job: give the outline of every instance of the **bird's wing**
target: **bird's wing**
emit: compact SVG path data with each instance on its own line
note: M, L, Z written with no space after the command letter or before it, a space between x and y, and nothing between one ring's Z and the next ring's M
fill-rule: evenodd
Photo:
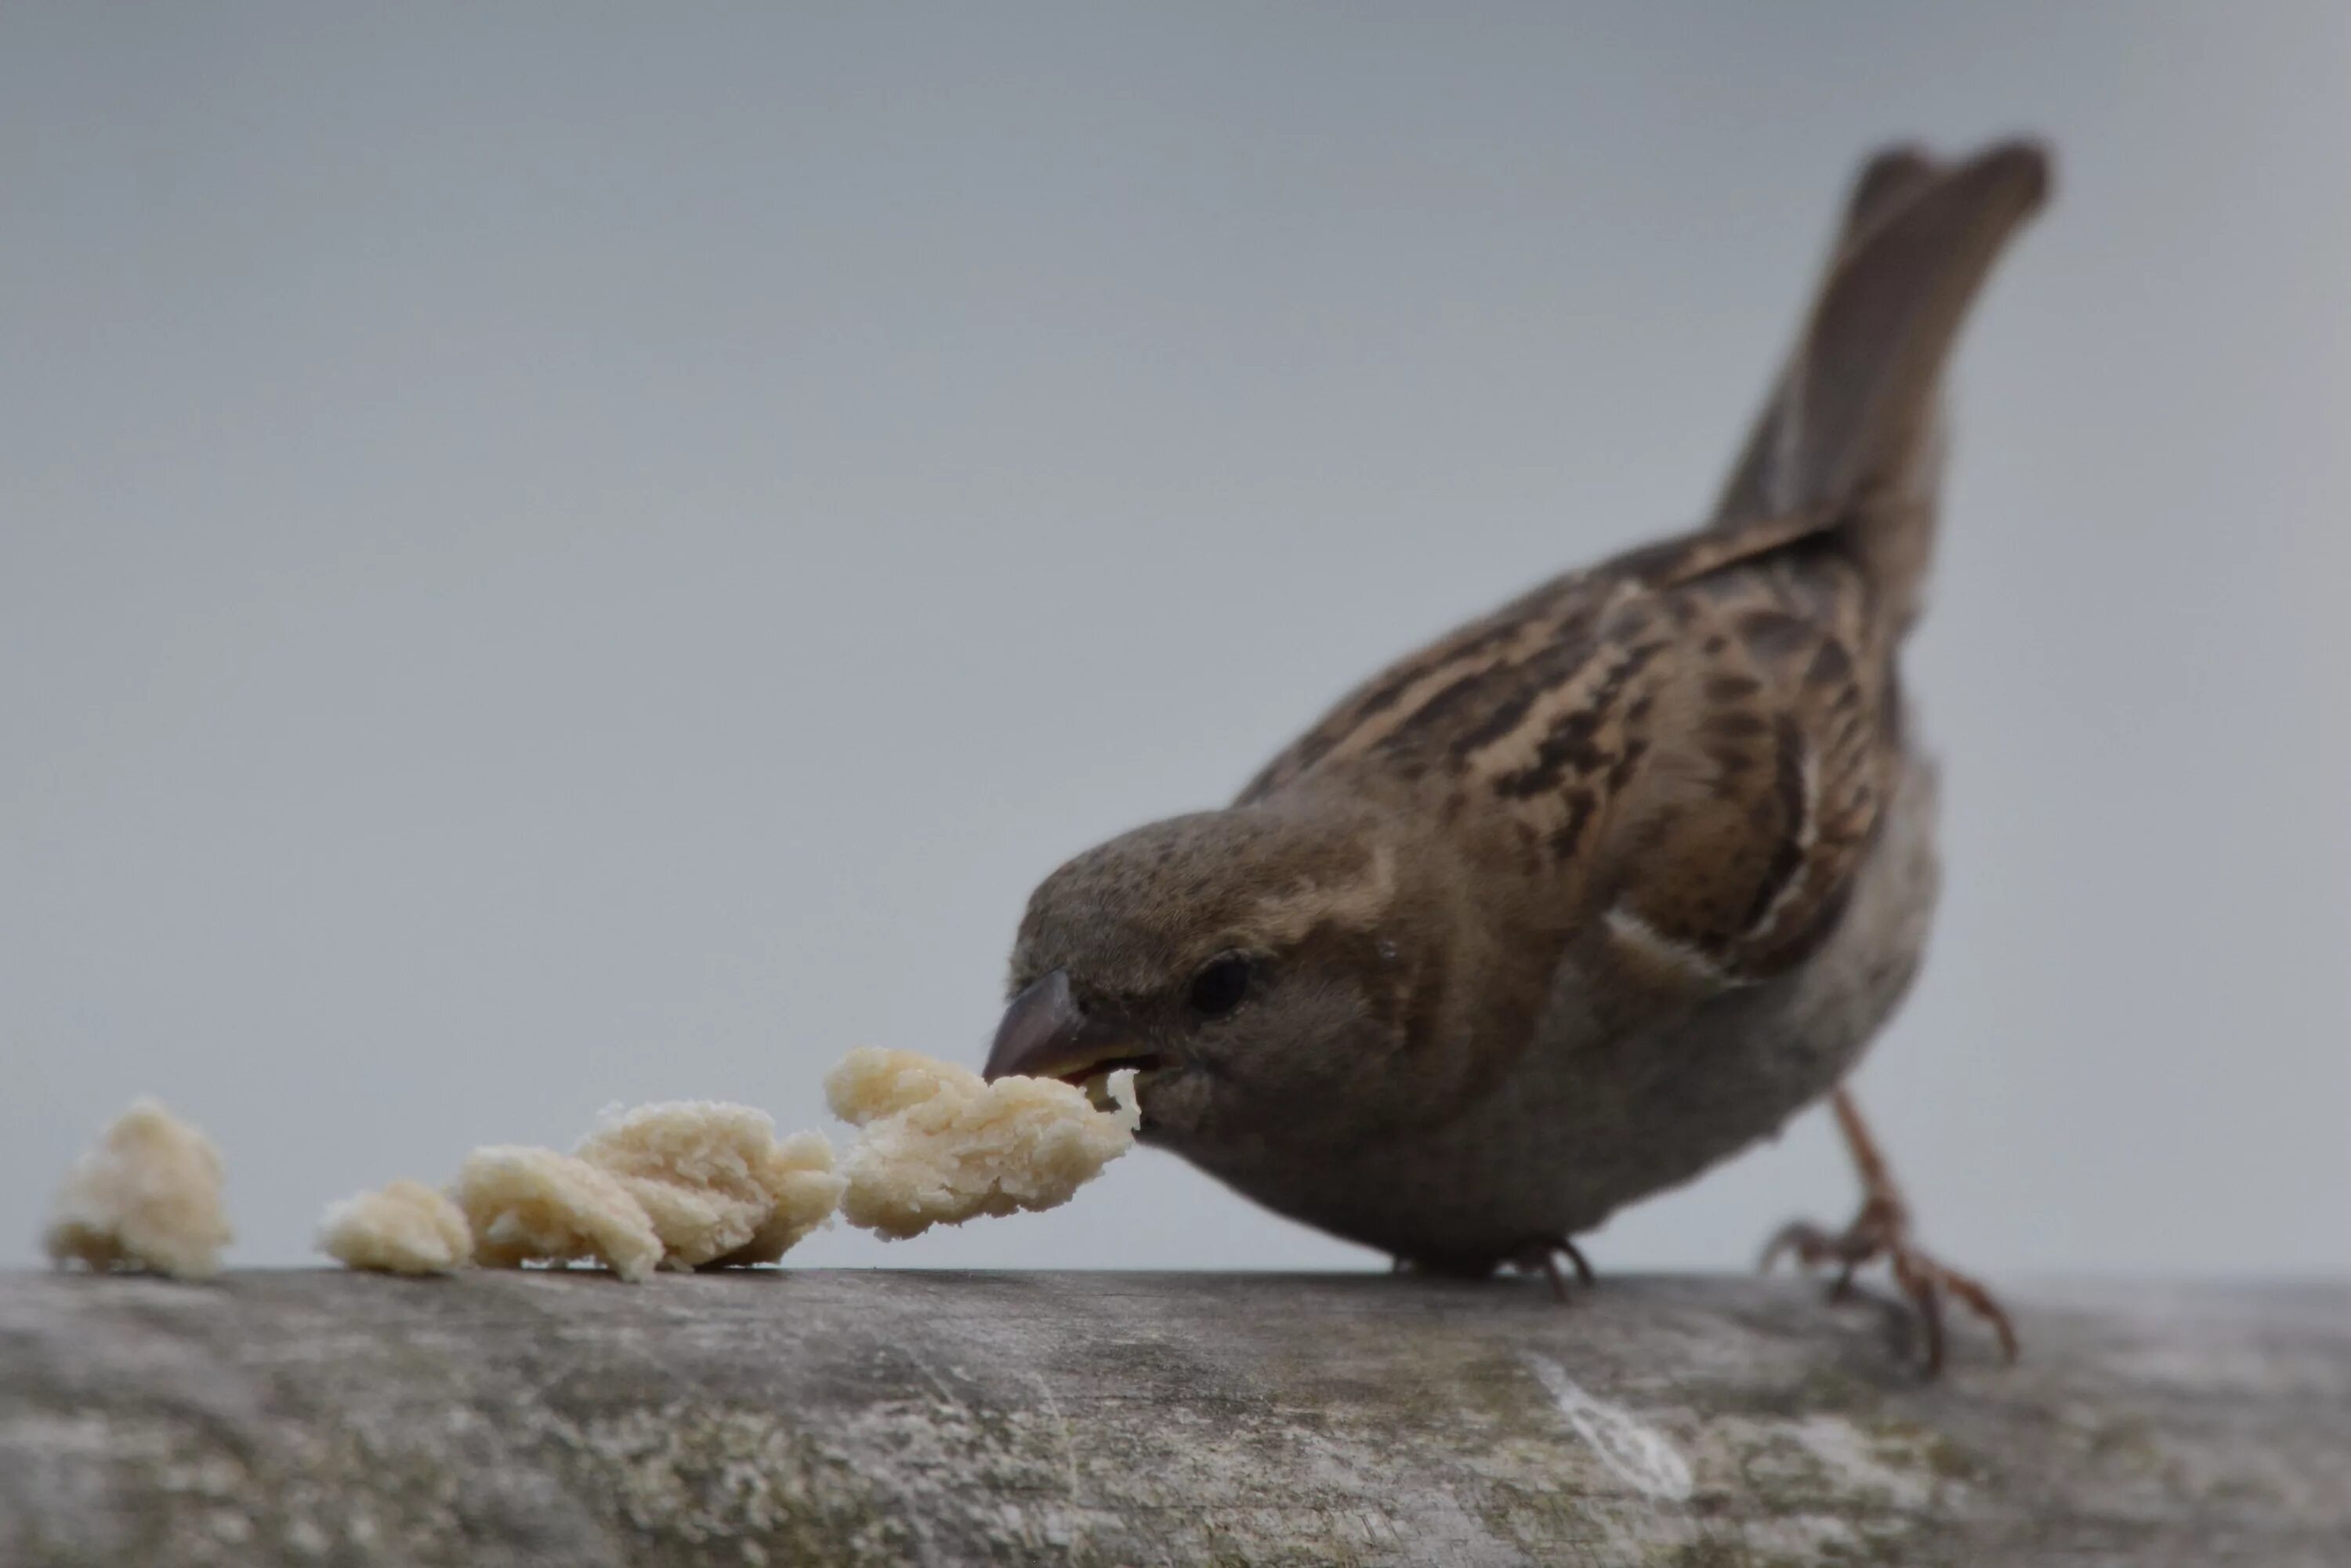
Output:
M1794 515L1688 535L1555 581L1368 682L1266 769L1241 798L1244 804L1336 775L1358 790L1398 792L1513 892L1530 920L1562 930L1604 923L1631 961L1669 961L1703 987L1761 979L1795 961L1834 922L1892 781L1896 752L1890 674L1861 572L1814 519Z
M1799 963L1836 925L1900 773L1899 698L1860 570L1825 539L1775 549L1729 569L1702 572L1656 591L1656 618L1671 628L1625 710L1619 751L1636 759L1605 805L1605 833L1592 845L1582 905L1619 961L1675 989L1708 990L1766 979Z
M1895 752L1889 670L1861 573L1819 519L1796 514L1690 534L1553 581L1367 682L1263 771L1241 798L1243 805L1333 775L1360 790L1399 792L1515 892L1530 920L1560 929L1605 921L1635 962L1645 953L1682 965L1687 978L1724 985L1763 977L1795 961L1834 920L1891 783Z

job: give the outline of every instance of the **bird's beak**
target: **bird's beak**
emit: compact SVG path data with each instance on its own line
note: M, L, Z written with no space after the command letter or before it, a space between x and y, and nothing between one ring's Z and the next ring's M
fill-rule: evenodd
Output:
M983 1075L989 1081L1010 1075L1045 1077L1076 1082L1118 1066L1147 1067L1155 1064L1119 1019L1092 1018L1076 1004L1066 973L1056 969L1030 985L1011 1002L998 1029Z

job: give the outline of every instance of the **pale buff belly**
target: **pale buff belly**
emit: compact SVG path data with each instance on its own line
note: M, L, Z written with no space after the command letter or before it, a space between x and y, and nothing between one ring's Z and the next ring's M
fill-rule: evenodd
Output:
M1667 1026L1610 1040L1576 1039L1573 1023L1545 1034L1489 1096L1448 1124L1349 1148L1261 1146L1245 1156L1194 1155L1198 1164L1256 1200L1306 1223L1394 1254L1448 1268L1482 1269L1533 1240L1586 1232L1624 1205L1681 1184L1763 1138L1835 1086L1853 1068L1908 990L1924 949L1937 890L1932 770L1915 761L1836 934L1796 971L1761 987L1729 993Z

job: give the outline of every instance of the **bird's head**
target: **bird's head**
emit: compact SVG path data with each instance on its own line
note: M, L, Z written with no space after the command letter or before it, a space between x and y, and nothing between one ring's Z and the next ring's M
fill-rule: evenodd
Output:
M1175 818L1137 829L1079 855L1051 873L1030 897L1011 958L1010 1001L986 1067L988 1078L1021 1073L1082 1082L1122 1067L1138 1068L1144 1138L1189 1153L1259 1138L1311 1136L1319 1127L1361 1131L1382 1121L1385 1085L1405 1095L1416 1074L1400 1070L1429 1039L1440 956L1414 936L1438 928L1407 853L1369 815L1257 806Z

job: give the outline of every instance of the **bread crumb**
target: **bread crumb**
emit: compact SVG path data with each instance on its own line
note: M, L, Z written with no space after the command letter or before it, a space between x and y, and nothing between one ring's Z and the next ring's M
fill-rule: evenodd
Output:
M475 1149L463 1163L454 1194L474 1232L475 1261L493 1267L518 1267L527 1262L600 1261L627 1281L647 1279L663 1257L662 1242L644 1209L616 1177L585 1161L539 1146L490 1145Z
M219 1253L234 1239L222 1203L223 1166L217 1148L199 1129L173 1118L159 1101L141 1099L106 1130L99 1145L78 1158L57 1196L42 1241L50 1259L61 1266L78 1260L94 1270L145 1270L193 1280L219 1272Z
M770 1263L831 1217L846 1183L834 1170L831 1146L820 1133L806 1133L778 1142L770 1116L752 1107L716 1102L684 1101L651 1103L623 1113L609 1107L599 1128L574 1151L578 1157L611 1175L643 1209L663 1246L662 1266L675 1269Z
M989 1084L969 1070L912 1052L861 1048L852 1051L827 1075L826 1091L833 1113L862 1129L847 1157L841 1211L850 1223L894 1239L911 1238L935 1225L1057 1207L1131 1146L1139 1118L1130 1071L1111 1075L1116 1111L1096 1111L1082 1090L1055 1080L1008 1076Z
M464 1211L447 1196L417 1181L402 1179L329 1206L320 1223L319 1249L349 1267L359 1270L413 1275L451 1273L471 1262L474 1239Z

